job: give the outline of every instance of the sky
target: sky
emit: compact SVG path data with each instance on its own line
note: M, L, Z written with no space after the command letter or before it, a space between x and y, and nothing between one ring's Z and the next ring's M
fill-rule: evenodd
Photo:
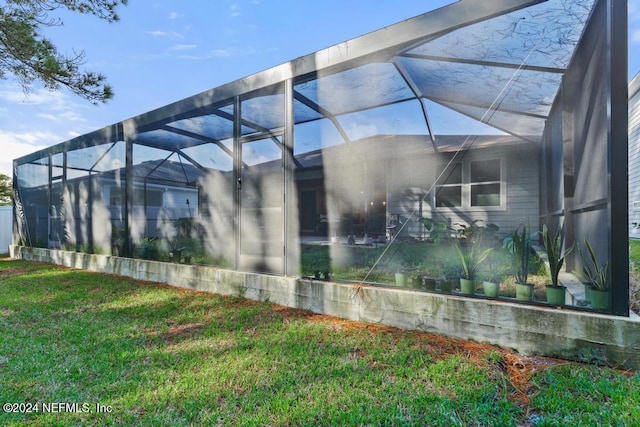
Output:
M295 0L130 0L128 5L119 9L120 22L110 24L89 16L63 15L64 26L48 29L46 33L62 52L68 54L81 50L86 52L86 69L105 74L116 95L106 104L95 105L65 90L53 91L34 85L28 94L12 79L0 80L0 146L3 154L0 158L0 173L11 175L13 159L235 80L448 4L452 0L399 0L395 1L367 0L325 0L318 2ZM629 79L640 71L640 0L628 0L629 24Z

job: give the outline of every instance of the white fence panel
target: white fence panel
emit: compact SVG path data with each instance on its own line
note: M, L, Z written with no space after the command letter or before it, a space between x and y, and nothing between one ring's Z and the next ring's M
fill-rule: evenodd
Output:
M8 247L12 242L13 217L12 210L12 206L0 206L0 253L4 254L8 253Z

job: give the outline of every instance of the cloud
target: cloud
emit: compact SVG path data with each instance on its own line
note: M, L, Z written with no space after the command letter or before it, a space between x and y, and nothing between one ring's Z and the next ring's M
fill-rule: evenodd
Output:
M185 16L176 12L170 12L169 17L170 20L174 20L182 17Z
M26 154L39 149L56 144L62 140L61 136L55 133L47 131L39 131L19 133L7 131L0 131L0 144L3 148L3 152L7 146L12 144L19 145L22 151Z
M51 113L40 113L37 115L39 118L55 122L86 122L86 119L83 117L70 110L66 111L59 113L55 114Z
M178 44L171 47L170 50L177 51L188 50L192 50L197 48L197 45L195 44Z
M230 16L232 17L236 17L241 16L240 8L238 4L234 4L230 6Z
M89 106L78 102L64 91L51 91L43 88L33 89L30 92L26 93L16 85L8 85L10 86L0 87L0 103L11 104L11 112L15 120L14 124L19 124L22 119L18 119L24 115L31 116L23 118L26 124L32 116L52 122L62 122L66 123L73 122L85 122L86 120L82 115L82 111L86 111ZM5 117L7 109L0 109L0 113Z
M196 60L207 60L217 58L222 58L237 57L248 56L252 55L256 53L256 49L252 48L244 48L230 47L228 48L212 49L207 52L202 54L198 54L184 55L180 56L181 59Z
M157 30L153 31L147 31L144 33L151 35L155 37L165 37L170 35L170 33L168 32Z
M57 115L45 113L40 113L42 114L38 114L38 117L42 119L53 121L59 121L59 117Z
M25 103L39 105L45 105L49 106L54 105L63 105L66 101L66 95L61 91L52 91L41 88L33 89L27 92L15 85L7 88L0 89L0 100L18 104Z
M630 41L635 42L640 42L640 0L628 0L628 13L629 31L629 35Z
M18 158L31 153L45 148L55 144L64 139L59 135L48 132L30 132L20 133L0 131L0 146L2 146L3 155L0 159L0 172L11 176L13 168L13 159Z
M232 56L231 50L227 49L216 49L209 51L210 58L211 57L228 57Z
M629 20L632 21L636 21L640 20L640 0L629 0L628 3L628 12Z
M184 35L178 32L174 31L153 30L155 31L145 31L145 34L147 34L155 38L166 38L183 39Z

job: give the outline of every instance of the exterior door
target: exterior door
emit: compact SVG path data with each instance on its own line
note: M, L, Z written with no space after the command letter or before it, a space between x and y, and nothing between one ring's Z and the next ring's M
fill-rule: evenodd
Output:
M270 134L270 136L244 141L241 145L241 155L242 165L239 176L240 234L240 269L275 274L284 274L284 180L282 135Z

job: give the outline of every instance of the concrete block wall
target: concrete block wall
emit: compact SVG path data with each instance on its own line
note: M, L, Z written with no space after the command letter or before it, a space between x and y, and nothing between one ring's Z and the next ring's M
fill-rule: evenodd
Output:
M637 317L627 318L572 310L532 306L501 300L490 300L416 291L366 286L358 288L353 284L325 282L291 277L274 276L217 269L212 267L177 264L27 247L10 246L10 254L13 258L49 262L70 267L165 283L179 287L228 295L242 295L252 300L265 301L353 320L436 333L452 337L490 343L526 354L536 354L640 370L640 322Z

